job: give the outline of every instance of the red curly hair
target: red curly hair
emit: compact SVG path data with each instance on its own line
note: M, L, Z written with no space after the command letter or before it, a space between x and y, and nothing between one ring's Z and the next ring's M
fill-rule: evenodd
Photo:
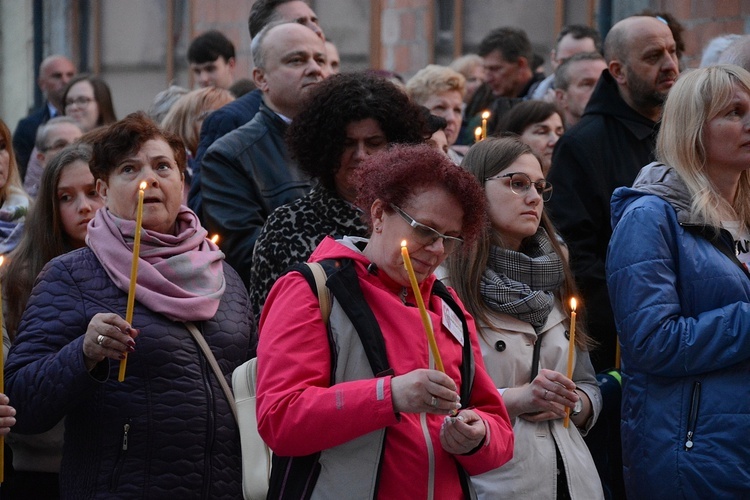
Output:
M472 244L478 237L486 222L486 201L481 187L473 176L462 168L456 165L443 154L426 145L395 145L366 159L358 169L355 182L358 190L357 205L363 209L363 217L371 228L372 223L369 209L376 200L381 200L390 212L390 204L401 206L418 191L435 187L443 188L454 197L464 212L462 223L462 236L467 246Z

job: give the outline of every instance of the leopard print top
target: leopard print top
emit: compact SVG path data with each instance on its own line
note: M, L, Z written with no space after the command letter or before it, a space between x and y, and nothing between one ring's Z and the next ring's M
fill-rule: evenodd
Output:
M258 319L267 296L276 279L290 266L297 263L305 262L319 243L328 235L337 236L368 236L368 227L361 219L361 210L340 198L335 192L318 185L307 195L293 202L278 208L269 216L255 244L249 286L251 303Z

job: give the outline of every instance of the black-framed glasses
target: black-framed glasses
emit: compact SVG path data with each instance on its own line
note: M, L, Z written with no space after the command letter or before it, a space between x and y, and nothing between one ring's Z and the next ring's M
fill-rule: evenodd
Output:
M412 227L415 238L418 243L424 246L430 245L442 238L444 251L450 253L460 246L463 242L462 238L446 235L439 232L433 228L417 221L410 216L396 205L390 204L391 208L397 213Z
M522 196L528 192L532 185L534 186L537 192L542 198L546 202L551 199L553 188L552 184L544 179L536 181L532 181L530 177L526 174L521 172L515 172L506 174L493 176L485 179L485 181L507 178L509 179L509 185L512 192Z

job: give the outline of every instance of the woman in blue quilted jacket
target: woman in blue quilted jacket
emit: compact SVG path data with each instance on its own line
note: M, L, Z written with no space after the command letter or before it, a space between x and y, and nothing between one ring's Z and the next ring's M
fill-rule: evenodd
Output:
M622 414L622 441L625 486L629 498L745 498L750 496L750 473L746 440L750 430L750 277L748 272L750 228L750 73L736 66L719 65L684 73L671 90L665 104L657 146L658 162L644 166L631 188L618 188L612 199L613 235L608 249L607 280L622 350L623 399Z
M255 337L247 293L237 274L223 262L223 253L208 239L195 214L181 204L185 165L185 147L177 137L159 129L145 114L137 113L91 135L93 151L89 165L105 205L88 225L87 246L53 259L40 274L19 325L16 341L9 354L6 372L7 392L17 411L17 433L45 432L65 416L66 428L60 476L61 498L241 498L240 445L236 423L222 388L186 324L193 323L208 344L224 374L230 375L234 368L254 355ZM139 187L145 182L140 254L132 324L124 320L129 287ZM128 353L124 382L118 382L118 367Z

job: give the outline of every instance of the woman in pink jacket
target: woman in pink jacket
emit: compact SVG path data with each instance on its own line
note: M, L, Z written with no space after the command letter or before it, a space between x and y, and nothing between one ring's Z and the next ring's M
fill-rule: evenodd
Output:
M337 260L337 267L327 283L350 272L352 293L362 293L358 304L372 313L382 336L389 371L374 374L367 356L374 349L364 348L353 322L335 293L327 328L311 286L298 271L284 275L274 284L263 312L258 353L258 417L260 434L278 457L295 457L275 461L269 497L302 498L465 498L472 494L466 477L494 469L512 458L513 438L507 411L484 368L473 321L453 293L437 284L433 272L451 252L475 240L486 220L484 198L475 180L440 153L426 146L396 146L367 160L359 170L359 206L363 208L372 232L370 238L326 238L311 255L311 262ZM406 240L422 298L426 305L446 372L436 370L401 253L401 241ZM296 467L307 460L313 464L302 475ZM474 381L463 401L459 396L468 381ZM295 486L300 493L287 496ZM475 368L467 378L467 367Z

